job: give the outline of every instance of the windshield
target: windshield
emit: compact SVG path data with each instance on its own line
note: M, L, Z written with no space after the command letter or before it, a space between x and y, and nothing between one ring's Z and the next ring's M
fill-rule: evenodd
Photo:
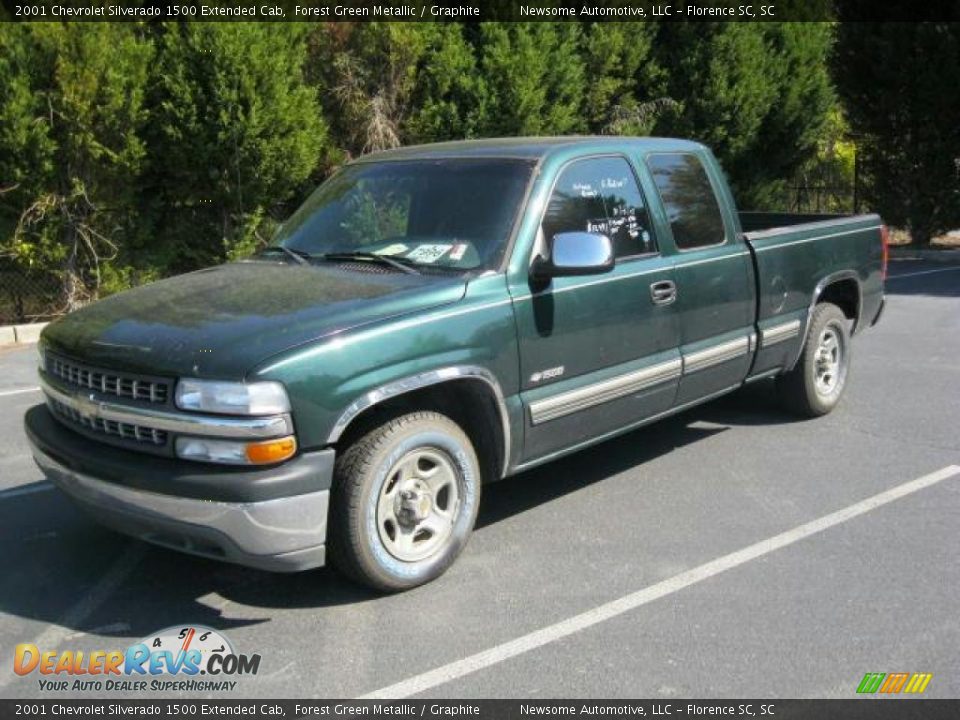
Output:
M278 231L271 245L281 245L298 253L319 256L346 253L371 253L424 267L436 267L467 270L496 268L500 263L532 170L533 162L501 159L451 159L445 160L393 161L349 165L320 186Z

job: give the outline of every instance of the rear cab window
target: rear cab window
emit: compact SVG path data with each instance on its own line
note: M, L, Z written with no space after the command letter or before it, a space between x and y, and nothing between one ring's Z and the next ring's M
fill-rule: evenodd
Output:
M632 168L625 158L617 156L577 159L563 168L556 182L542 221L543 238L550 238L562 232L590 232L609 236L618 260L653 253L657 251L646 206Z
M720 245L727 239L721 210L716 194L701 159L692 153L654 153L646 156L646 164L650 171L664 207L677 249L683 251Z

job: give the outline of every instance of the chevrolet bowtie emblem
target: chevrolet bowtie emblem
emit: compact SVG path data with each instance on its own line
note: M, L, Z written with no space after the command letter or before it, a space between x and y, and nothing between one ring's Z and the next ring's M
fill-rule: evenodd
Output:
M98 402L93 394L86 396L82 396L78 395L74 396L77 411L86 418L91 419L95 418L99 416L99 412L103 404Z

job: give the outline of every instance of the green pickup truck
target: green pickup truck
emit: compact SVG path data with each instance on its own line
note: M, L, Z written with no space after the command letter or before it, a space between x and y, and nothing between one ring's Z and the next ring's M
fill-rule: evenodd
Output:
M887 231L877 215L838 216L738 213L723 174L711 151L698 143L674 139L569 137L466 141L405 148L364 157L333 174L279 229L270 246L250 260L205 269L107 298L46 327L39 348L40 379L46 402L26 414L25 424L36 461L47 476L86 510L112 528L170 548L269 570L297 571L333 562L353 578L381 590L403 590L434 579L453 563L473 530L483 483L505 478L768 377L790 408L808 417L828 413L840 399L848 378L852 335L877 322L883 307Z

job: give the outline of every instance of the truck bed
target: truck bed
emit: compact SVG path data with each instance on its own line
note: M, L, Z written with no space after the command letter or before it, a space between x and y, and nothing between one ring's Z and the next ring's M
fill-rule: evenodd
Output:
M768 346L762 342L753 367L754 373L792 366L801 347L810 310L826 285L831 284L831 301L857 309L852 318L854 333L875 319L882 303L883 269L882 220L876 215L825 215L740 212L744 240L753 258L757 292L757 327L761 338L789 327L797 328L792 341Z

